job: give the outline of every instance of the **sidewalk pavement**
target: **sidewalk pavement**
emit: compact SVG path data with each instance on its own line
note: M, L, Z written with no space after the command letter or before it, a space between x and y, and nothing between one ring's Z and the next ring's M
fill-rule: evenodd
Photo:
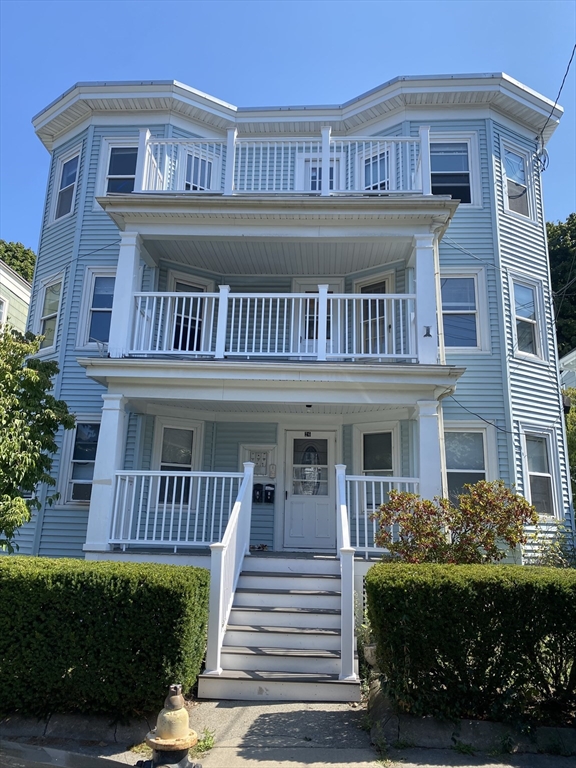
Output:
M346 766L353 768L546 768L575 768L575 757L530 754L512 755L462 754L454 750L418 749L391 749L381 755L370 743L366 709L345 704L274 702L270 703L248 702L207 701L194 704L190 710L190 725L200 736L205 729L214 732L215 747L205 754L195 758L205 768L320 768ZM0 737L73 753L107 758L125 765L133 765L145 756L127 749L132 736L140 740L147 723L139 723L132 729L125 727L114 729L106 728L106 722L97 719L67 716L66 720L59 718L59 727L45 728L42 735L30 735L35 731L15 721L0 723ZM71 754L67 763L53 763L81 768L82 759ZM3 753L0 746L0 766Z

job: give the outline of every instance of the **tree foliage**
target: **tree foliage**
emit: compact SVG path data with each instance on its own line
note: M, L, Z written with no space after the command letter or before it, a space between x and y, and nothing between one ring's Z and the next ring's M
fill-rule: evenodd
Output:
M439 563L480 564L500 561L506 557L507 551L500 546L504 541L511 550L529 540L523 527L527 524L535 525L539 520L536 511L526 499L505 486L502 480L492 482L480 481L473 485L466 484L464 493L458 496L458 506L446 498L421 499L418 495L391 490L388 503L381 505L379 511L373 515L379 526L375 539L377 544L410 563Z
M576 213L571 213L565 222L546 223L551 273L552 289L554 293L555 312L557 319L557 336L559 353L561 357L576 347L576 279L576 223Z
M41 338L28 333L24 336L6 327L0 333L0 547L14 551L14 535L18 528L30 519L32 510L41 506L35 495L36 487L40 482L54 487L55 481L50 474L54 454L57 448L55 436L61 426L67 429L74 428L74 418L69 412L65 402L57 399L50 393L53 378L59 371L54 361L44 361L31 357L39 351ZM55 499L53 494L48 500Z
M22 243L0 240L0 259L10 267L28 282L32 282L36 260L36 254L30 249L25 247Z

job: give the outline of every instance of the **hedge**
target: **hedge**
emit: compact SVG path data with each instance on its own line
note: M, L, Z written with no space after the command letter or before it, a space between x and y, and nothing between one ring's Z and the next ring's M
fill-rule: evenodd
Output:
M377 652L385 690L399 712L451 719L477 718L552 725L576 725L576 570L519 566L403 564L380 563L369 570L366 579L369 618L377 645Z
M25 715L44 716L53 712L99 713L124 718L137 714L156 711L162 706L169 683L182 683L184 692L189 692L195 683L205 653L208 610L209 572L204 569L182 566L21 557L2 557L0 564L0 714L18 712Z

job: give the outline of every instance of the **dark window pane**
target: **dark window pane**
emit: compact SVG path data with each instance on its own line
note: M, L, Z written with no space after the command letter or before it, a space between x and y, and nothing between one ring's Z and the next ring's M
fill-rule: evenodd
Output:
M163 440L161 462L165 470L165 464L172 465L169 469L182 471L191 468L191 463L193 439L193 434L192 430L187 429L165 428L163 434Z
M110 160L108 174L111 176L126 176L135 175L136 170L137 154L138 151L136 147L117 148L111 150Z
M79 158L77 155L76 157L63 164L62 171L60 190L66 187L75 184L78 165Z
M469 174L445 174L433 173L431 177L432 195L451 195L453 199L459 200L463 203L470 203L471 201Z
M110 326L111 322L111 312L92 312L90 320L89 337L89 342L97 341L106 343L109 339Z
M441 283L442 305L444 310L458 310L463 311L476 309L476 302L474 278L442 278Z
M517 319L516 323L518 351L525 352L531 354L537 354L537 351L535 335L535 324L518 319Z
M451 501L455 503L458 495L461 495L464 491L464 484L474 484L481 480L485 479L485 472L447 472L448 486L448 494Z
M88 483L72 483L72 500L77 501L90 501L91 495L92 485Z
M293 461L294 465L306 465L327 466L327 440L323 439L314 440L306 439L295 439L293 446Z
M72 206L74 187L73 185L59 192L56 212L55 217L57 219L70 213Z
M118 178L114 179L109 179L108 183L107 192L110 193L123 193L127 194L133 192L135 182L134 178Z
M477 347L477 338L476 319L475 314L443 314L444 338L445 346L452 347Z
M553 506L552 495L551 478L543 476L530 476L531 502L539 514L546 515L553 515L554 511Z
M508 178L507 185L508 203L509 209L525 216L529 216L529 209L528 192L527 187L520 185L509 179Z
M95 277L92 305L93 308L112 308L115 279L114 277Z
M379 471L392 471L393 467L392 458L392 437L390 432L381 433L364 434L364 472Z
M441 171L447 172L454 171L469 171L468 158L468 148L467 143L461 143L431 143L430 147L431 167L432 172Z
M73 459L85 461L90 460L95 460L100 424L78 423L76 430L75 442L74 446Z

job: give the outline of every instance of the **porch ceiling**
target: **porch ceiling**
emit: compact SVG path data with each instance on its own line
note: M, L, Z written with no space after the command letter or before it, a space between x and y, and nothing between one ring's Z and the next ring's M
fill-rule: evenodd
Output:
M374 413L382 413L397 410L398 406L393 406L364 404L360 405L344 404L329 405L321 404L313 404L311 408L307 407L305 403L297 404L285 403L223 402L217 402L205 400L170 400L154 398L143 400L134 400L130 403L135 410L147 412L169 408L175 412L179 412L183 417L192 410L196 412L232 414L269 414L320 416L343 416Z
M233 239L217 238L200 238L181 240L145 240L146 251L156 262L165 261L197 268L226 275L304 275L308 276L345 275L351 272L355 273L389 263L408 260L413 247L411 238L394 238L363 241L327 240L267 240L252 238Z

